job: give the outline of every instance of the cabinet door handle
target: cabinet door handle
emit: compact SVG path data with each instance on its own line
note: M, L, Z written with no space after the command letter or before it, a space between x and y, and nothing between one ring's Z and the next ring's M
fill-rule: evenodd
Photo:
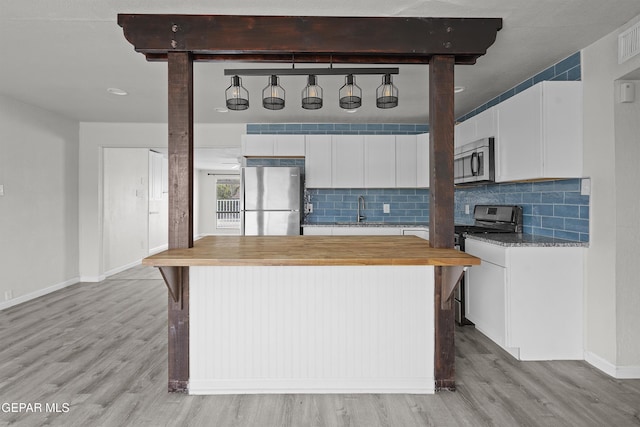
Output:
M470 163L472 176L477 176L479 171L479 163L478 154L479 153L476 152L472 153L472 154Z

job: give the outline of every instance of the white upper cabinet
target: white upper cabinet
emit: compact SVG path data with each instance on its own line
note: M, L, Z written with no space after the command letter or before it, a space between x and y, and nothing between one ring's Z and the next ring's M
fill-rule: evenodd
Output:
M569 178L582 176L582 82L567 82L543 81L499 104L495 108L497 114L496 163L496 182L549 178Z
M243 156L263 156L268 157L273 156L273 149L275 142L275 135L255 135L243 135L242 137L241 152Z
M454 129L454 146L458 147L467 143L475 140L476 128L476 124L474 118L474 116L456 125Z
M305 138L306 151L305 162L305 179L307 188L332 188L332 139L330 135L307 135Z
M304 135L274 135L253 134L249 135L243 135L242 142L242 155L252 157L301 157L305 156L305 139Z
M429 134L417 135L306 135L305 171L307 188L429 188Z
M396 186L396 143L394 135L368 135L364 137L364 186L367 188L392 188Z
M495 108L490 108L478 114L474 117L475 125L475 133L473 141L489 137L495 137L497 133L497 116Z
M417 164L417 180L416 187L421 188L430 188L430 172L429 167L430 167L429 133L425 133L416 135L417 148L416 152Z
M456 125L454 133L454 146L459 147L468 143L477 141L477 140L488 137L495 137L497 133L497 118L495 108L490 108Z
M396 135L396 188L429 188L429 133L415 135Z
M332 140L332 183L333 188L364 188L364 136L356 135L333 135Z
M417 166L419 159L417 155L417 140L416 135L397 135L395 142L395 158L396 164L395 168L396 176L396 186L403 188L411 188L417 186Z
M305 156L305 139L304 135L276 135L274 146L274 156L293 157L301 157Z

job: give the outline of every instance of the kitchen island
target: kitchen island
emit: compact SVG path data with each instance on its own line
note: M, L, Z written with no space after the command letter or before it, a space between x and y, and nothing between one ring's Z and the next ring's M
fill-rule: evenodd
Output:
M179 269L188 268L189 321L189 376L188 389L191 394L286 393L434 393L434 266L450 267L478 265L479 259L456 250L431 248L428 241L412 236L210 236L195 242L193 248L169 250L144 259L143 264L160 267L172 293L177 295L175 283Z

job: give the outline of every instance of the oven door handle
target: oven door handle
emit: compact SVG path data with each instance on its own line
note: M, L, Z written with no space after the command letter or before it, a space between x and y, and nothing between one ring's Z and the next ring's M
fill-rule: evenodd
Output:
M479 157L477 152L473 152L471 156L470 164L472 177L473 176L477 176L479 172Z

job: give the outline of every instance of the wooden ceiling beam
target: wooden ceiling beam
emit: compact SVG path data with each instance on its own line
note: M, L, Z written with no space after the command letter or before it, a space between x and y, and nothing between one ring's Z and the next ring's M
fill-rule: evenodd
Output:
M295 64L381 64L411 64L426 65L431 62L433 55L428 55L419 57L413 56L395 56L395 57L376 55L342 56L335 56L304 54L289 55L277 54L262 55L252 54L192 54L194 62L214 62L218 61L235 62L259 62ZM167 53L146 53L144 54L148 62L167 62ZM468 56L458 55L456 58L456 65L475 65L477 56Z
M118 24L123 28L126 39L151 61L165 61L167 52L190 51L194 61L226 61L344 63L429 63L433 55L449 55L455 57L455 64L473 64L495 41L497 32L502 28L502 18L343 17L295 16L188 15L118 14Z

